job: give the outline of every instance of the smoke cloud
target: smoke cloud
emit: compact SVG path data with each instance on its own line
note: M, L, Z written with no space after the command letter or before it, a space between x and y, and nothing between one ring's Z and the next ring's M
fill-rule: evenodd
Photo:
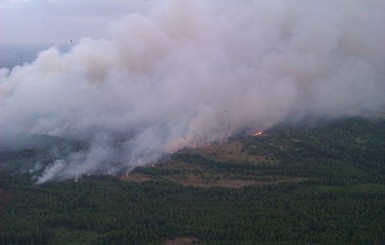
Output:
M136 166L155 161L164 153L176 148L226 137L238 129L247 127L265 129L288 118L298 118L308 115L335 117L371 110L383 109L385 105L385 14L385 1L335 0L256 1L172 1L149 3L139 11L111 23L104 39L84 38L66 54L51 48L40 53L34 62L10 70L0 69L0 145L4 149L37 136L51 136L87 142L87 146L57 158L43 170L36 180L40 183L55 179L75 178L84 174L115 173L127 172Z

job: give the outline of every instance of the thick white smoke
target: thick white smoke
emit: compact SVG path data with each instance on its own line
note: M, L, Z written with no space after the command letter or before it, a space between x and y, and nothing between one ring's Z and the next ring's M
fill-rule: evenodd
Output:
M33 63L0 72L0 144L5 147L35 135L48 135L89 142L89 148L77 151L55 161L45 169L38 182L54 179L72 178L85 174L126 172L138 165L155 160L163 153L179 147L229 136L237 129L244 127L267 128L287 118L308 115L338 116L369 110L383 109L385 104L385 1L343 0L257 1L169 1L153 4L148 3L148 8L112 23L104 39L96 40L84 38L67 53L61 53L53 48L42 52Z

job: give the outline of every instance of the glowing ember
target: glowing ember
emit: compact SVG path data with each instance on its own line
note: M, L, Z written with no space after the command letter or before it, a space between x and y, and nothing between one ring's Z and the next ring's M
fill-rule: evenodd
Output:
M263 134L263 131L256 131L256 132L251 135L253 136L259 136Z

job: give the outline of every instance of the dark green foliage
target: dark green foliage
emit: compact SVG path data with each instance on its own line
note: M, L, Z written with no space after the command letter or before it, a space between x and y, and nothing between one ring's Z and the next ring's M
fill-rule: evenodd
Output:
M261 187L250 186L239 189L186 187L165 181L150 181L139 184L121 181L117 178L105 176L83 178L78 181L51 182L36 186L29 175L10 175L3 173L0 179L0 244L161 244L163 239L184 236L196 236L203 244L385 244L385 215L384 148L385 124L383 120L375 121L353 118L304 129L286 126L282 126L269 130L264 137L242 137L246 150L258 154L263 151L280 161L276 164L217 162L185 150L171 157L176 160L200 165L210 172L235 173L241 176L302 176L308 179L299 183L284 184ZM156 176L177 174L179 170L172 170L152 168L139 168L136 172Z

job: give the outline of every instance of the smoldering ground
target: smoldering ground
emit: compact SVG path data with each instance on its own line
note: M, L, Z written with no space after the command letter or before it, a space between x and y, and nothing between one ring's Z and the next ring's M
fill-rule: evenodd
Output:
M29 140L28 147L42 143L31 139L47 136L87 142L87 147L62 155L58 154L36 179L40 183L54 179L72 178L86 174L107 173L118 173L157 159L164 153L176 148L226 137L243 127L265 129L288 118L300 118L309 115L335 117L385 108L385 56L384 1L336 1L332 0L318 1L257 1L169 1L150 3L139 11L111 23L104 39L84 38L67 53L62 53L53 48L41 52L34 62L9 70L1 69L0 98L0 142L3 150L13 147L20 148Z

